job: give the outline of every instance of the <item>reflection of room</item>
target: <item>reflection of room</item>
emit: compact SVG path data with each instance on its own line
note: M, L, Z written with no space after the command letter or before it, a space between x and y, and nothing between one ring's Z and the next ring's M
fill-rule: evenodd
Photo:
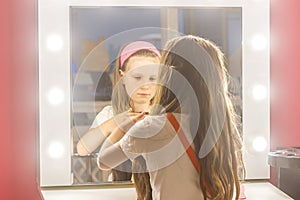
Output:
M227 67L229 73L232 77L230 84L230 88L236 110L241 120L242 110L242 69L241 51L242 33L242 21L241 8L169 8L154 8L118 7L92 8L79 8L73 7L71 10L72 60L73 104L73 152L72 163L73 183L76 184L107 181L107 174L103 174L97 167L96 163L96 159L97 148L90 156L78 156L76 153L76 144L79 139L90 126L95 116L105 105L109 104L112 87L112 73L119 48L131 39L119 37L119 40L108 40L111 36L130 29L148 27L160 27L177 28L179 33L198 35L212 40L224 51L228 63ZM148 41L160 48L166 39L164 33L150 33L139 37L138 39Z

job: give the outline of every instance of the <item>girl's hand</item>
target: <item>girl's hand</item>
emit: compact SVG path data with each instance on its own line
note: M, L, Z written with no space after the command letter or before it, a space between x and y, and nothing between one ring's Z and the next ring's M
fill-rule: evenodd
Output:
M145 119L144 118L146 114L145 112L139 113L131 112L133 111L129 110L127 111L122 113L116 116L115 117L115 121L119 129L121 129L121 131L125 133L137 122L143 119Z
M114 117L115 123L116 123L116 127L109 136L108 138L109 142L113 144L119 141L125 134L137 121L141 120L145 117L145 113L136 113L128 111L127 112L121 113L121 114Z
M105 136L109 136L116 128L118 128L121 123L129 117L128 114L131 111L129 110L124 112L113 116L113 117L101 125L101 131L105 133Z

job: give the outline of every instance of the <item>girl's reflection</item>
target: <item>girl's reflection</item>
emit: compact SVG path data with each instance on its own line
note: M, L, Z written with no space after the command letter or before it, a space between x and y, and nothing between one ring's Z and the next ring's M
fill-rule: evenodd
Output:
M156 87L155 82L157 77L158 69L157 65L160 61L160 53L155 46L150 43L143 41L135 41L124 46L120 51L114 74L114 85L112 102L112 106L105 106L102 111L98 113L91 127L77 143L77 153L82 156L90 154L102 144L106 137L108 137L113 141L117 141L121 138L112 133L113 137L109 137L112 132L123 135L126 127L120 128L117 124L126 119L127 116L134 117L139 116L141 112L148 112L152 103L152 100L156 91ZM131 180L131 161L126 161L112 170L112 181L127 181ZM137 168L143 167L143 160L141 160L135 164ZM140 174L138 174L133 177L138 181Z

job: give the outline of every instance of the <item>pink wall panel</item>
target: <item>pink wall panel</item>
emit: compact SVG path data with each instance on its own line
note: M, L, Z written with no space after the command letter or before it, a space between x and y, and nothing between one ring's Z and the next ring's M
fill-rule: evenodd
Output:
M300 1L294 0L288 0L284 1L280 0L272 0L271 3L271 146L273 149L279 146L289 146L294 145L300 146L300 103L299 105L300 93L300 25L299 21L300 15Z
M271 36L271 67L270 71L271 83L271 149L273 150L278 147L291 146L300 146L300 106L299 102L300 96L300 64L299 60L300 50L300 24L298 19L300 18L300 1L296 0L288 0L284 1L280 0L271 0L271 22L270 26ZM273 167L271 170L271 182L276 185L277 183L277 171Z
M12 147L13 159L13 186L14 190L19 192L13 192L13 199L40 199L37 181L36 170L37 147L36 143L38 130L38 123L37 119L38 107L38 47L37 10L37 0L24 0L20 1L14 0L12 2L12 40L11 44L12 48L12 63L11 68L12 82L11 86L12 96L12 123L15 124L12 128L12 137L13 143Z
M11 88L10 90L11 78L10 80L11 72L10 66L11 64L10 53L11 49L10 44L10 37L11 33L10 26L10 20L6 20L10 18L10 1L5 1L0 7L0 45L1 43L0 52L0 89L1 93L0 100L0 125L1 129L0 132L1 136L0 141L1 162L0 183L0 199L12 199L12 194L10 191L12 187L12 166L11 147L12 143L11 130L11 112L10 108L12 107L11 102Z
M0 103L1 109L1 135L0 144L1 152L0 199L23 200L34 200L41 199L36 181L37 174L36 160L37 144L36 146L37 132L37 90L38 84L37 80L38 76L37 65L38 52L37 45L37 0L24 0L20 1L14 0L2 1L0 9L1 45L0 89L1 93Z

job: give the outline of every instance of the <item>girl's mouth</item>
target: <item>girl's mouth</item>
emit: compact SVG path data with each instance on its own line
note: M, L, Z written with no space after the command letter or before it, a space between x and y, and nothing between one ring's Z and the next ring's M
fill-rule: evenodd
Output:
M138 95L143 96L149 96L151 94L142 93L138 93Z

